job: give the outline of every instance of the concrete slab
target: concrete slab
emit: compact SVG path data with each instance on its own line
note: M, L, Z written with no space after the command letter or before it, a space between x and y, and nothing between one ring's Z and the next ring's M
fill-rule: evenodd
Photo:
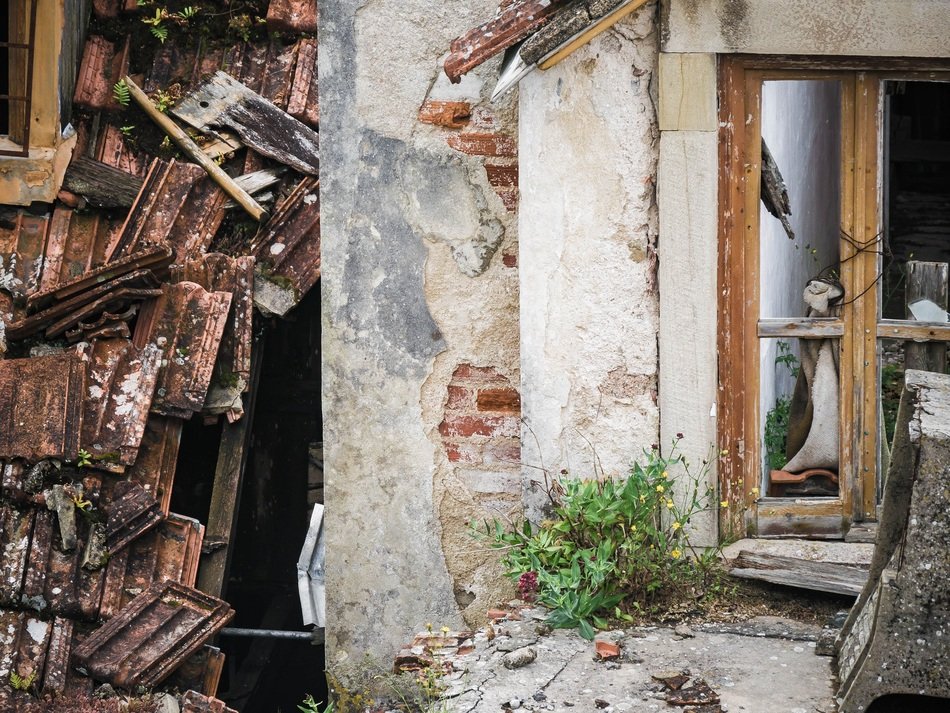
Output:
M455 713L509 709L571 711L576 713L669 711L682 710L665 702L665 687L650 677L664 672L688 670L690 677L703 679L719 694L723 711L810 713L817 711L833 711L831 659L815 655L815 642L788 638L773 638L759 633L751 621L747 635L696 630L683 637L670 628L646 627L615 633L623 651L618 662L594 661L594 644L584 640L574 631L559 630L540 636L537 621L498 623L494 640L490 642L483 631L476 635L476 651L456 660L450 688L446 710ZM508 669L501 663L508 638L529 642L536 655L533 661L520 668ZM796 628L789 626L789 635L796 638Z

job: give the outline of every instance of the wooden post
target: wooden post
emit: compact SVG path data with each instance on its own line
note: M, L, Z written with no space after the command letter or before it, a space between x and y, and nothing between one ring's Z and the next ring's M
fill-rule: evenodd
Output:
M143 90L138 87L130 77L126 76L124 80L132 97L152 120L159 125L186 155L205 169L214 181L233 199L239 204L256 220L261 222L267 219L267 212L211 158L169 117L156 108Z
M914 319L908 306L920 299L930 299L946 312L948 305L948 263L938 262L907 261L907 272L906 295L905 299L907 319ZM944 373L946 372L946 344L942 342L929 342L925 343L905 342L905 368Z

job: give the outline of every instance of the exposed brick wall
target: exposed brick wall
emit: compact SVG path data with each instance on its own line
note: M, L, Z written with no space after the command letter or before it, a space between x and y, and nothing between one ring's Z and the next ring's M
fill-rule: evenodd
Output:
M520 395L509 379L491 367L483 367L462 363L455 370L448 386L444 415L439 431L449 461L457 466L456 472L471 491L478 493L520 493Z
M513 136L498 131L494 114L485 107L473 107L470 102L457 100L441 100L431 96L426 98L419 110L418 117L419 122L435 125L453 131L446 138L448 145L460 153L482 158L488 180L509 212L516 212L518 203L518 179L517 142Z

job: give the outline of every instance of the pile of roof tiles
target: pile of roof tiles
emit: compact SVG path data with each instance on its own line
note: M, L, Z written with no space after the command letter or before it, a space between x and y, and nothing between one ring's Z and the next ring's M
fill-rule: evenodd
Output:
M185 691L183 710L194 713L231 711L214 698L224 658L208 641L235 614L227 603L194 589L205 528L198 521L168 512L183 422L197 414L207 420L242 418L242 399L251 388L255 311L283 315L320 280L318 180L295 165L267 158L237 135L205 127L207 152L228 158L271 210L271 219L253 232L226 230L228 211L239 210L201 168L184 160L151 159L139 152L103 114L117 109L111 86L127 71L129 48L92 35L87 41L74 98L79 138L59 201L45 214L10 210L0 222L0 710L41 710L35 695L90 696L98 681L126 689L171 685ZM200 52L165 44L142 81L147 91L170 85L196 87L223 67L250 92L314 133L319 120L316 92L317 40L305 37L287 45L279 40ZM267 17L269 29L298 33L316 30L316 2L272 0ZM94 0L94 10L100 18L137 10L135 0ZM102 180L117 189L96 192Z

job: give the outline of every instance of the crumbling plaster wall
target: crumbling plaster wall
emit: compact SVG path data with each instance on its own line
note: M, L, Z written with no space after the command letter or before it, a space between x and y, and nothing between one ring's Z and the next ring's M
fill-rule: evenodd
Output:
M522 434L526 499L533 517L540 517L544 502L542 465L553 476L565 469L576 477L590 477L601 468L609 475L623 475L642 449L658 442L659 420L657 397L659 321L655 250L658 226L654 183L658 153L655 81L658 37L655 25L655 4L642 8L550 70L532 73L521 82L519 127L521 204L519 218L523 412L526 423Z
M463 609L475 610L500 595L497 564L466 535L467 520L518 505L519 495L491 463L479 462L474 475L448 456L444 437L451 383L467 371L493 380L486 392L509 398L470 404L472 409L490 408L478 423L499 427L501 440L517 417L518 358L516 225L491 178L511 175L515 142L512 107L484 111L485 78L497 73L497 62L478 70L459 87L449 88L438 77L450 40L497 10L496 0L450 3L433 0L320 0L322 280L328 625L328 666L338 670L368 653L384 664L425 623L461 627ZM451 128L420 122L420 109L430 93L442 91L473 107L472 117ZM498 440L480 432L466 437L487 445ZM513 466L498 462L499 472Z

